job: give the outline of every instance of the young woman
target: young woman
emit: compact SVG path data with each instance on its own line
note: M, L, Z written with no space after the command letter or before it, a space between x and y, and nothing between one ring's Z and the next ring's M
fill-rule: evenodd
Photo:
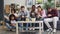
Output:
M42 20L39 18L43 18L42 19L46 17L45 9L44 11L41 7L42 6L38 6L37 9L37 13L36 20Z

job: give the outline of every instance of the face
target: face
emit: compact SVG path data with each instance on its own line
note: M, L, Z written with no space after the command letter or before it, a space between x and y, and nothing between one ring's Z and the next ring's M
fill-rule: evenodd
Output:
M14 20L14 17L11 17L12 20Z
M52 9L48 9L49 13Z
M34 5L32 8L33 9L35 9Z
M14 11L11 11L12 14L14 14Z
M41 8L38 8L38 11L41 11Z
M24 11L25 9L26 8L21 8L21 11Z

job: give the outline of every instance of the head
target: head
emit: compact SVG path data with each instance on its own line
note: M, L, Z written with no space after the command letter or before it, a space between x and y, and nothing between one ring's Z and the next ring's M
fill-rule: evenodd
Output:
M11 14L9 17L10 20L15 20L16 18L14 14Z
M15 9L12 9L11 12L12 14L16 13Z
M57 12L57 9L54 8L50 11Z
M23 6L21 6L21 11L24 11L25 9L25 7Z
M35 5L32 5L32 11L35 11L35 7L36 9Z
M48 8L48 11L51 12L52 10L52 8Z
M41 6L38 6L37 9L38 11L42 11L42 10Z

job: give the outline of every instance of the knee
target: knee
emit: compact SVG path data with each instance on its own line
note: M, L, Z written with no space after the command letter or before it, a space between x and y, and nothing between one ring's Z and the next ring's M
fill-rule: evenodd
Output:
M58 21L60 19L57 17L53 17L53 20Z
M47 19L44 19L44 22L47 22Z

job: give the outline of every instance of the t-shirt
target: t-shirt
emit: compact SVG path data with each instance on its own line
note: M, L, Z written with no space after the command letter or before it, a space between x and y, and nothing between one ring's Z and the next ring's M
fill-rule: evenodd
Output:
M47 13L52 15L53 16L48 16L48 18L49 18L53 17L58 16L57 11L55 10L53 10L50 12Z
M15 20L11 20L11 23L16 23L16 21Z
M36 12L30 12L30 17L32 18L36 18Z

